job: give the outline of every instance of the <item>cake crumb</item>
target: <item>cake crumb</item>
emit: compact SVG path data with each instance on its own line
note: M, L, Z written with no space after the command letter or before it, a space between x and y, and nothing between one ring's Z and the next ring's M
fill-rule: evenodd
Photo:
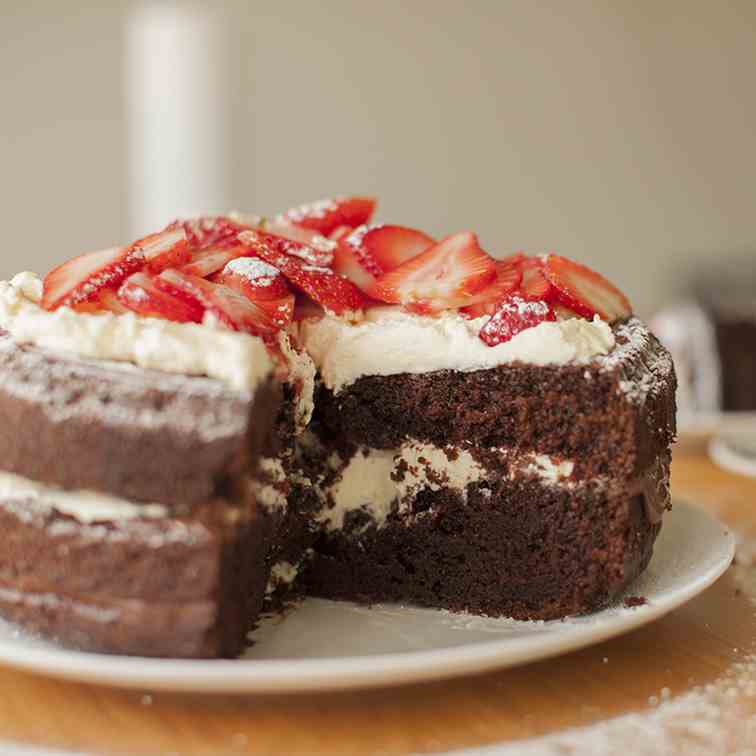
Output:
M624 606L627 608L632 608L645 605L649 602L647 600L645 597L633 596L629 596L624 599Z
M141 697L140 702L143 706L148 706L152 705L153 701L153 697L148 694L146 694Z

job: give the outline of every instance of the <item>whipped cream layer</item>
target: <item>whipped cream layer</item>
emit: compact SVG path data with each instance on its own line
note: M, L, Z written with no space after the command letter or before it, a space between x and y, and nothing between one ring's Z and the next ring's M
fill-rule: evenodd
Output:
M47 510L54 510L74 518L82 523L141 518L160 518L167 514L166 508L159 504L139 503L97 492L87 491L65 491L57 487L39 483L17 475L0 471L0 501L7 505L16 502L24 505L24 512L29 504Z
M493 473L471 455L467 449L451 446L442 447L409 439L399 449L387 450L361 448L345 463L335 452L329 459L329 465L336 474L334 479L320 489L325 505L315 518L329 531L343 528L345 517L349 512L362 510L367 513L378 527L384 525L394 506L401 513L407 513L416 494L424 490L438 491L444 489L454 490L466 499L468 485L501 474L501 470L508 470L509 476L521 475L540 479L545 486L574 486L570 477L575 467L572 460L557 460L545 455L504 448L490 450L501 456L501 468Z
M214 327L211 319L202 325L178 323L129 313L124 315L79 313L65 306L51 313L41 308L42 280L33 273L21 273L8 282L0 281L0 327L10 333L16 343L25 343L87 359L129 363L142 368L171 373L211 377L221 381L234 390L253 392L273 371L273 363L262 341L250 335Z
M576 318L553 322L545 322L521 332L508 341L493 347L487 346L477 335L489 318L468 319L454 312L446 312L436 317L413 315L391 306L367 311L362 321L354 323L329 315L319 320L304 320L299 327L300 342L312 357L326 386L337 392L365 375L390 375L404 373L422 373L445 369L469 372L515 362L529 363L540 366L587 362L596 356L608 354L615 346L614 334L608 324L597 317L592 321Z

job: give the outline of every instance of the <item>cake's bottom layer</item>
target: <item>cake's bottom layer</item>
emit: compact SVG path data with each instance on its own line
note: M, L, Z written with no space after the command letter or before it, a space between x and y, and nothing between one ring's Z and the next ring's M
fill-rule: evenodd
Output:
M109 518L116 506L122 511L117 519L83 520L73 515L70 501L65 502L66 514L55 506L56 496L66 501L64 494L28 481L19 486L6 485L0 497L0 530L3 547L0 551L0 614L28 629L72 647L83 650L155 657L192 658L236 657L245 649L247 634L261 611L269 574L266 556L270 550L272 518L256 509L254 501L233 505L223 500L212 501L181 517L163 516L148 505L108 502Z
M309 566L303 577L308 593L327 598L364 602L405 602L429 607L522 619L550 619L593 611L606 605L647 567L661 523L648 514L668 505L668 499L650 502L649 498L665 497L666 487L656 488L659 471L634 485L635 492L612 492L599 486L548 486L535 479L491 480L468 485L465 492L451 489L423 490L388 516L381 528L355 518L354 527L322 533ZM668 476L668 463L664 463L664 476Z

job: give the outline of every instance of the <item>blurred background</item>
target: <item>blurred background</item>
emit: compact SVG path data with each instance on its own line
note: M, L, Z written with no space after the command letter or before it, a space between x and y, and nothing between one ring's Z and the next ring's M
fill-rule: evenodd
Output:
M124 3L106 7L70 0L63 2L2 2L0 9L1 201L5 222L0 278L25 268L41 271L74 254L124 242L165 225L177 214L234 209L267 214L301 202L339 193L375 194L381 199L379 217L441 234L469 228L477 231L489 252L502 255L514 249L553 249L591 264L621 284L641 314L648 315L667 299L683 293L695 271L737 265L756 254L756 215L752 198L756 167L756 2L664 1L442 1L324 2Z

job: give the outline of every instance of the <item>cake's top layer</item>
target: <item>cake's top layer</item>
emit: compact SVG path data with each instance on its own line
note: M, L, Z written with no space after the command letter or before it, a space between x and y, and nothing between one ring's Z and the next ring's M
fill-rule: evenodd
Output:
M51 312L41 309L42 281L34 273L21 273L8 282L0 281L0 328L10 333L17 343L29 343L52 350L95 360L122 362L164 372L212 377L237 390L252 393L272 372L273 362L261 340L250 335L212 327L212 323L202 324L172 322L156 318L141 317L134 313L115 314L110 312L95 313L77 312L65 306Z
M534 365L582 364L613 349L612 324L628 319L633 313L626 296L598 272L553 253L536 256L517 253L498 260L481 247L477 235L467 230L436 240L420 230L398 225L370 224L375 205L373 198L344 197L295 208L269 220L233 214L174 221L161 231L123 246L80 255L51 270L42 282L28 273L0 286L0 325L18 341L95 359L126 361L146 368L215 377L238 389L251 389L271 371L272 362L288 367L290 381L300 389L300 423L305 425L312 410L307 396L315 372L307 353L314 358L329 387L339 388L362 376L428 372L445 369L472 371L519 362Z
M557 321L544 321L533 327L519 332L509 340L490 347L477 336L488 318L484 317L471 319L450 311L434 317L410 314L395 307L371 309L360 323L352 323L332 315L321 318L304 320L299 325L300 341L316 363L326 387L337 392L364 375L416 374L446 369L468 372L518 362L540 365L558 365L589 362L594 356L608 354L615 346L615 337L609 325L596 316L592 321L575 317Z

